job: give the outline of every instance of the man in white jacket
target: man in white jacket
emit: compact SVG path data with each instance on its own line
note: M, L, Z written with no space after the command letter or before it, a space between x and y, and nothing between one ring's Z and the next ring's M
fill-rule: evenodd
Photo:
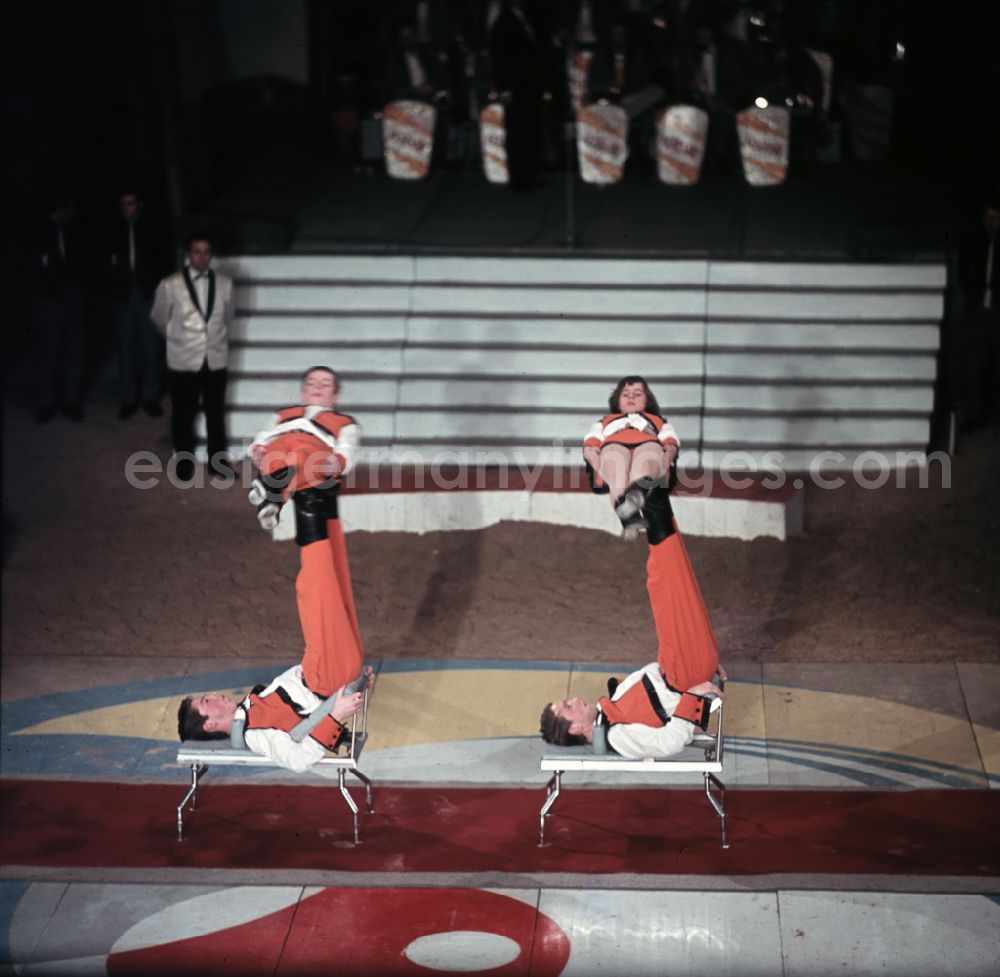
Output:
M162 280L156 290L151 316L152 321L165 336L169 391L172 405L171 430L178 479L188 482L194 475L194 421L200 403L205 413L209 462L214 472L231 478L232 470L227 457L228 446L224 415L228 358L228 333L235 311L232 279L211 269L212 243L205 233L193 233L186 239L186 263L180 271Z

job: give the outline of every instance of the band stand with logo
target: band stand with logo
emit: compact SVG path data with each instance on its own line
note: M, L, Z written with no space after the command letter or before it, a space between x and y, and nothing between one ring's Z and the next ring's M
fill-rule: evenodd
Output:
M580 176L584 182L599 185L611 185L621 181L629 151L628 144L629 119L626 111L619 106L602 103L597 103L585 107L577 113L576 134Z
M428 175L433 150L437 111L434 105L414 100L398 100L385 105L382 119L384 158L387 174L392 178L404 180L422 180Z
M699 181L705 153L710 116L703 109L689 105L675 105L664 109L657 117L656 130L657 170L659 181L671 185L694 185Z
M786 177L788 167L791 115L788 109L780 106L752 107L742 110L736 117L737 132L744 177L750 186L771 186L783 183Z
M484 173L488 182L495 184L509 184L509 173L506 149L506 132L505 109L501 102L492 102L483 108L479 114L480 142Z

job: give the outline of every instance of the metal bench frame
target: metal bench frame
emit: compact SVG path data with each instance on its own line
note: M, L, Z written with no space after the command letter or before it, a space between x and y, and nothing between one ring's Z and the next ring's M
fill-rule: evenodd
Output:
M178 749L177 763L191 767L191 785L177 808L177 839L182 842L184 835L184 809L189 803L192 813L196 808L200 778L212 766L263 767L283 769L271 759L255 753L247 748L241 749L232 747L228 740L184 741ZM350 749L345 755L329 754L320 759L315 766L336 769L339 790L352 814L354 845L360 844L359 809L346 786L346 775L349 771L364 784L366 813L374 813L371 780L359 770L357 764L367 739L367 718L369 690L365 689L360 732L358 728L358 715L353 716L351 731L352 735Z
M563 752L543 755L540 770L553 773L546 786L546 799L540 811L539 847L545 847L546 820L562 790L562 774L567 771L609 771L660 777L688 773L703 773L705 796L720 820L721 848L728 848L725 807L725 786L717 775L722 773L724 753L723 720L723 705L721 701L714 712L717 724L714 733L696 732L691 745L676 759L629 759L613 753L597 754L590 752L590 747L566 747ZM691 751L698 749L703 750L704 760L689 759Z

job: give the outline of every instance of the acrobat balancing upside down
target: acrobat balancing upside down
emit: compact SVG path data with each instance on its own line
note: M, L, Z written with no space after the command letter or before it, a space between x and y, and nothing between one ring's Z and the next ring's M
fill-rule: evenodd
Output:
M230 735L234 718L245 719L244 742L252 750L298 772L309 768L329 750L335 749L345 733L344 721L363 707L360 688L375 681L371 669L363 669L363 646L355 607L343 531L338 515L337 496L343 476L350 470L359 439L355 420L334 410L338 397L338 376L327 367L313 367L304 374L300 404L279 410L271 427L257 436L249 452L260 473L251 492L251 501L258 505L258 518L265 529L275 526L280 507L290 500L294 507L301 566L296 581L297 606L305 645L301 663L278 676L269 686L256 688L241 702L218 692L183 700L178 714L180 739L222 739ZM292 739L291 731L337 690L343 690L330 713L300 743Z
M609 680L609 695L592 704L576 697L547 704L541 715L541 733L545 741L563 746L593 742L595 723L604 729L608 744L622 756L663 758L676 754L691 742L696 727L707 725L712 697L725 698L722 690L711 681L717 674L724 683L726 676L719 662L717 643L697 580L672 511L665 468L661 467L654 477L628 484L628 494L633 495L636 520L641 523L650 547L646 563L647 590L656 630L658 647L657 660L620 681ZM617 497L620 501L625 493L620 489Z

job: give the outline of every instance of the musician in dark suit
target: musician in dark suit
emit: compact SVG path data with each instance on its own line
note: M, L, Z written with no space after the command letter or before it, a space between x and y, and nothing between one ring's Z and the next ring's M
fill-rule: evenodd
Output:
M232 279L211 269L212 245L207 235L195 232L189 235L186 244L186 261L182 270L166 278L157 285L151 316L152 321L165 336L169 389L172 407L171 429L176 460L177 477L182 481L190 481L194 474L194 421L200 403L205 412L209 461L212 470L228 478L234 475L227 456L228 448L224 414L228 359L228 333L234 317L235 305Z
M717 29L713 18L706 14L696 23L689 43L681 45L674 60L674 94L676 101L701 107L709 114L710 120L703 167L706 172L731 170L736 166L739 156L735 116L752 101L749 65L743 45L721 34Z
M506 128L506 150L511 188L528 190L537 180L542 159L543 111L546 77L547 40L530 17L524 4L518 0L506 0L490 31L489 47L494 85L505 108Z
M972 429L1000 416L1000 201L992 201L983 210L980 225L963 238L959 255L958 276L965 303L965 312L961 340L965 400L962 419L963 428Z
M410 99L432 102L437 94L447 91L448 82L446 69L436 51L428 44L418 42L415 25L409 21L402 21L397 25L396 42L387 54L384 71L384 84L387 101Z
M58 200L49 217L37 255L37 322L38 388L39 404L35 417L40 424L50 421L58 409L74 421L83 420L82 403L85 353L86 349L84 283L87 277L86 256L88 252L75 203L71 197L64 196Z
M115 221L111 236L110 249L112 310L118 358L120 393L119 418L126 419L135 414L140 404L149 416L159 417L163 412L160 402L162 394L164 347L163 338L155 329L150 319L154 293L158 283L171 267L169 251L162 236L143 213L143 206L134 192L128 191L119 195L120 220Z

